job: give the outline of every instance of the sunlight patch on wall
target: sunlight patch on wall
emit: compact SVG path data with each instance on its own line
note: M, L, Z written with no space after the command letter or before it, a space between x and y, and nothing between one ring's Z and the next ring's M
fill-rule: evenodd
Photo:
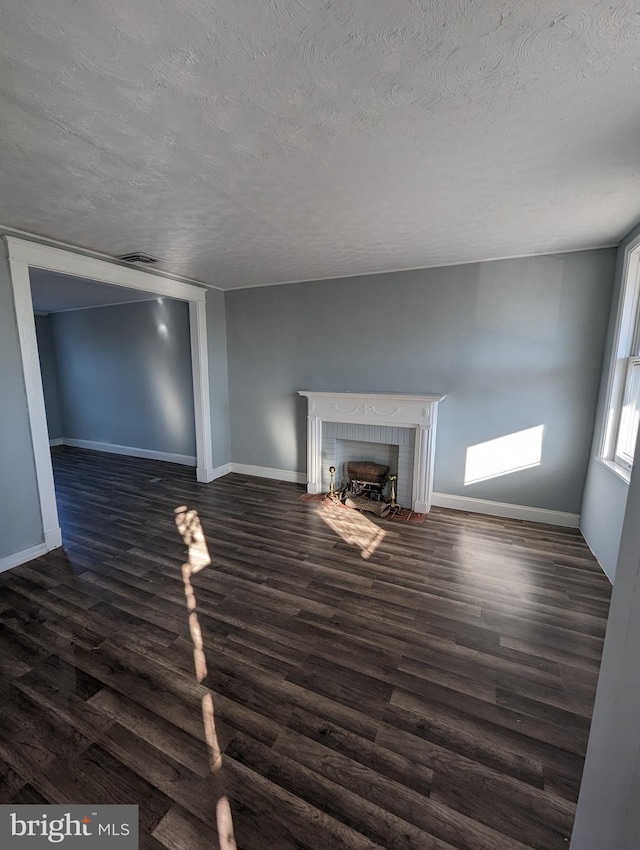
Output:
M467 450L464 483L466 485L491 479L540 465L541 461L544 425L540 425L471 446Z
M153 388L153 402L155 413L164 423L167 430L176 441L181 441L189 429L189 417L193 417L193 411L184 403L181 392L174 378L167 372L161 370L156 364L151 370L148 378Z

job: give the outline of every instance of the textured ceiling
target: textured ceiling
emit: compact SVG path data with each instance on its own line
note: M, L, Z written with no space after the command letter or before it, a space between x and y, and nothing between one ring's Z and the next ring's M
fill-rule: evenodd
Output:
M229 288L593 247L617 242L640 216L640 3L623 0L550 2L543 0L113 0L18 0L0 6L0 223L114 255L138 249L161 258L163 269L224 288Z
M30 276L33 307L35 311L47 313L56 312L121 303L154 300L156 296L150 296L149 292L135 290L120 286L114 286L76 277L38 269L30 269Z

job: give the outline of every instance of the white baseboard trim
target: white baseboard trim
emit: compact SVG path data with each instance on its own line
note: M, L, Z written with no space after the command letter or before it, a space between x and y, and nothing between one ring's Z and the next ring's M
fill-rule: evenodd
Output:
M306 484L307 480L306 473L297 472L272 468L235 463L231 463L229 471L236 473L279 480L293 483Z
M54 438L49 440L49 444L51 448L52 447L59 446L64 444L64 439L62 438Z
M6 571L46 554L47 550L45 543L41 543L36 546L28 548L7 556L0 558L0 573Z
M232 465L230 462L221 466L213 468L213 474L211 480L215 480L224 476L232 472Z
M63 438L61 444L68 446L134 457L157 460L195 467L196 465L196 458L192 456L149 450L141 448L124 446L71 438Z
M481 499L433 492L432 505L452 509L501 517L517 519L566 527L578 528L580 523L580 515L571 513Z
M47 552L62 546L62 535L61 528L58 527L49 531L45 532L45 546Z

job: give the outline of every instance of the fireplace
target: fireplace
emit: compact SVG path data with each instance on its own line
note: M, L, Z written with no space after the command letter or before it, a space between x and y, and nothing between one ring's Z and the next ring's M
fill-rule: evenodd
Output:
M380 451L395 453L397 446L398 503L420 513L427 513L431 506L437 413L439 403L446 397L441 394L424 395L367 393L340 393L299 391L300 395L308 398L307 491L314 494L327 492L332 440L371 445L370 451L359 449L373 456L361 459L374 460L380 456Z
M322 449L321 470L322 492L327 492L329 483L329 468L332 464L336 468L335 483L337 489L346 483L347 475L345 467L349 461L372 461L388 466L391 474L396 475L398 483L397 494L397 503L404 508L412 508L412 487L415 441L415 429L341 422L332 422L324 420L322 430Z

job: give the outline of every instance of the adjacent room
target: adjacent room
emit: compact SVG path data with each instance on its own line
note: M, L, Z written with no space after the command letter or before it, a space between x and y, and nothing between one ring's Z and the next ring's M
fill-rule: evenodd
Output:
M32 296L50 446L65 445L171 461L195 467L195 435L188 307L184 302L162 297L152 297L151 293L112 286L35 269L30 274Z
M637 148L640 16L631 1L612 4L345 2L76 2L27 0L0 10L0 177L0 430L0 801L19 823L2 846L37 828L15 817L74 817L86 836L103 827L103 805L121 806L122 835L144 850L558 850L635 850L640 819L639 639L640 481L634 462L640 413L640 174Z

